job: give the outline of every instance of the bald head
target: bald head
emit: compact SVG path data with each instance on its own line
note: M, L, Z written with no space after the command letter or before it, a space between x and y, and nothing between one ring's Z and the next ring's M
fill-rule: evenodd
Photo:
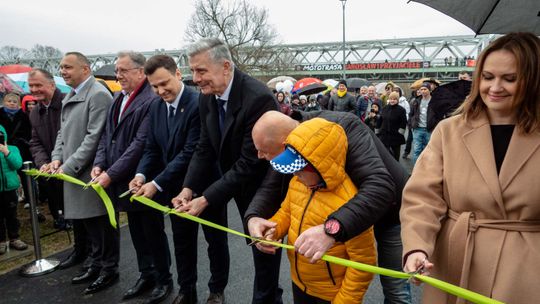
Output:
M263 114L255 124L252 130L252 137L256 148L258 152L258 157L262 159L270 160L279 154L284 150L284 142L288 135L297 127L299 123L283 113L276 111L270 111Z

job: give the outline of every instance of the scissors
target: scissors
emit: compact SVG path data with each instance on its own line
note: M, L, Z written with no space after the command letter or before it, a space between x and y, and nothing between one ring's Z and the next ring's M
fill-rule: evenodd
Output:
M53 175L57 173L59 168L56 168L58 169L52 171L50 174L46 179L47 181L51 179L49 178L52 178L52 174Z
M132 191L136 189L135 187L133 188L131 188L124 192L117 197L122 198L123 198L129 195Z
M262 241L269 241L265 239L271 234L274 233L275 229L273 228L268 231L267 232L263 237L253 237L252 241L248 244L248 246L252 246Z
M412 272L408 272L409 276L410 274L411 276L409 279L409 281L414 278L414 276L418 274L422 274L424 272L425 268L425 264L427 259L425 257L422 261L421 265L414 271Z
M97 176L93 178L84 186L83 185L83 190L85 190L89 188L92 183L96 180Z

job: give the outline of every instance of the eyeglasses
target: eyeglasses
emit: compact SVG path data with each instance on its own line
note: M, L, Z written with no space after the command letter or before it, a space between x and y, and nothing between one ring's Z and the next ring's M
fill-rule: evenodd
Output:
M123 75L132 70L140 69L142 67L135 67L137 68L123 69L115 69L114 72L116 75Z

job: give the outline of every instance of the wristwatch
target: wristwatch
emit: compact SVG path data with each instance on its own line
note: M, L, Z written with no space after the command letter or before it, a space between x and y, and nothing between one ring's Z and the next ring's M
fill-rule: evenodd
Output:
M335 238L339 235L342 230L342 229L341 225L339 221L335 219L329 219L325 222L324 226L324 230L327 235L332 237Z

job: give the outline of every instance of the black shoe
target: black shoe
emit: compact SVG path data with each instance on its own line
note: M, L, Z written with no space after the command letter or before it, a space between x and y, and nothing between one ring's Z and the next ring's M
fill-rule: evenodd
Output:
M84 273L81 274L73 278L72 279L72 284L80 284L90 282L98 278L99 276L100 271L99 270L90 268L89 270Z
M152 304L159 303L168 297L168 296L172 290L173 286L172 282L166 285L158 285L153 289L151 294L149 298L148 298L143 302L146 304Z
M196 304L197 302L197 294L196 290L192 290L191 292L184 292L180 291L178 294L178 296L174 299L173 304Z
M133 298L141 295L141 294L155 286L155 281L152 279L148 278L144 278L140 277L137 281L132 287L125 292L123 296L123 300L125 300Z
M85 257L80 255L78 255L73 252L73 253L68 256L68 258L61 262L59 266L57 267L60 269L66 269L79 264L83 262L85 259Z
M224 294L223 292L213 293L211 292L208 298L206 303L209 304L224 304L225 302Z
M114 272L116 273L111 273L103 275L101 275L88 287L84 290L84 294L92 294L105 289L109 287L118 282L119 278L119 276L118 272Z

